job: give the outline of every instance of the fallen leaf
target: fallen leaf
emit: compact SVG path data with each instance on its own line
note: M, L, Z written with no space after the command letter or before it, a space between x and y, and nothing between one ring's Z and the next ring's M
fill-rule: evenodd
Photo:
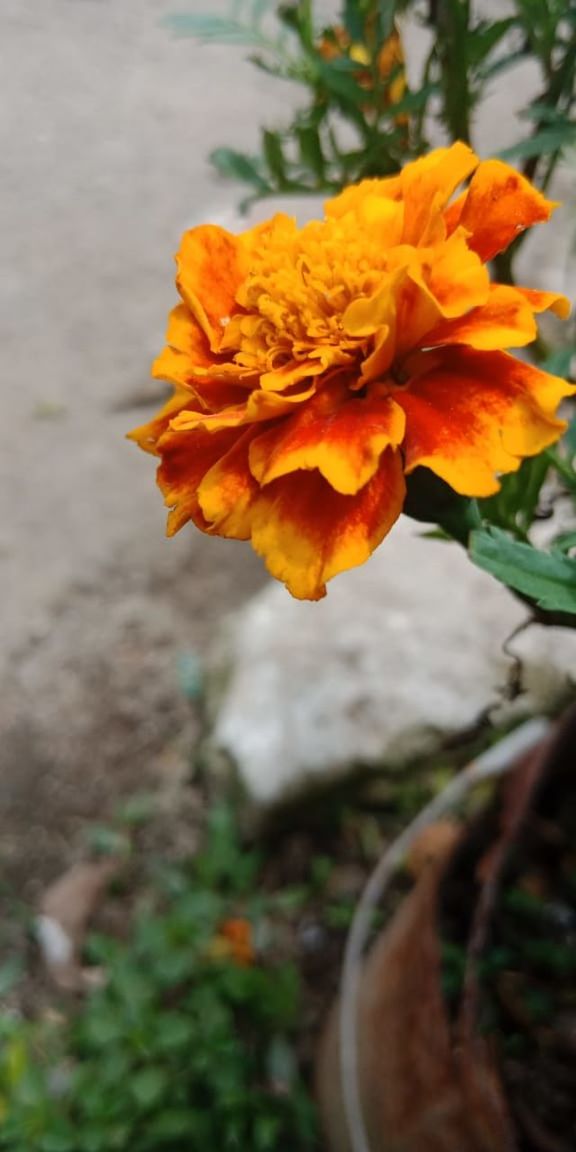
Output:
M54 982L60 987L69 991L80 991L102 981L99 970L82 968L81 955L88 924L111 880L117 875L122 863L119 858L109 857L101 860L86 861L75 864L46 890L40 901L38 914L35 920L35 933L46 966Z

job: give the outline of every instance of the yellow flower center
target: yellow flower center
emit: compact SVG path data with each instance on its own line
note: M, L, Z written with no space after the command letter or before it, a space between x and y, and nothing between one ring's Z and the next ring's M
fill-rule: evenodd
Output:
M293 220L281 216L274 219L273 225L253 255L248 275L236 298L241 310L226 326L221 349L233 353L238 364L272 371L290 362L311 359L325 360L327 353L331 362L346 363L362 354L367 341L346 331L344 317L351 303L360 299L369 299L381 284L388 260L385 246L374 246L369 235L358 229L358 222L351 215L337 220L313 221L299 230Z

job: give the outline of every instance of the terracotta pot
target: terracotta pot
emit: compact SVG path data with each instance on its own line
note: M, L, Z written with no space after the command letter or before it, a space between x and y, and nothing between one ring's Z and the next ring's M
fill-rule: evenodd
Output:
M439 915L443 881L473 834L465 827L457 843L440 836L438 850L421 870L415 886L371 950L362 970L358 1007L358 1075L360 1102L370 1152L517 1152L521 1148L502 1084L496 1052L477 1029L479 993L472 964L456 1019L449 1016L442 993ZM489 848L483 851L476 867L476 905L471 918L469 956L480 953L497 896L499 879L528 812L541 798L543 783L569 768L572 778L576 751L576 710L571 712L554 735L520 763L505 784L500 819L491 817ZM331 1152L352 1152L341 1089L339 1030L339 1004L329 1017L320 1045L317 1067L317 1093L327 1139Z

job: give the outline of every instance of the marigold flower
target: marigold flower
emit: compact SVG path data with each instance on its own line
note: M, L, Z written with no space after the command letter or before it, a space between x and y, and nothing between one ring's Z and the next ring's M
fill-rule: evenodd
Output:
M241 967L251 966L255 961L256 956L252 936L252 928L250 923L242 918L232 918L225 921L221 926L218 933L213 939L210 950L210 955L215 959L230 959Z
M536 335L535 313L550 309L565 318L569 301L556 293L492 284L486 264L524 229L548 218L554 206L514 170L497 160L480 161L465 144L457 143L406 166L397 177L362 181L326 203L326 218L300 227L283 213L237 236L211 224L186 232L177 259L177 284L183 302L170 315L166 347L153 366L153 374L176 385L174 395L154 420L130 434L143 448L162 458L157 479L169 509L169 536L191 520L206 533L251 541L269 569L297 598L320 599L330 578L367 560L403 510L406 473L425 466L463 495L482 498L499 490L499 475L517 470L522 459L540 452L558 438L566 425L555 416L560 399L574 391L566 382L510 355L505 349L528 345ZM465 191L450 200L461 183L472 177Z

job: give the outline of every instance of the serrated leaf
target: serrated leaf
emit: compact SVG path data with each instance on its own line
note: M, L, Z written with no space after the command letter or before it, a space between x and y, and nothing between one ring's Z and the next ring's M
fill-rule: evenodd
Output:
M516 17L512 16L500 20L478 24L471 32L469 36L468 49L469 58L472 64L477 66L484 62L505 35L516 24Z
M552 106L541 103L535 103L517 113L521 119L527 119L535 121L541 124L557 124L566 122L566 115L564 111Z
M504 160L517 159L528 159L557 151L573 143L576 139L576 124L565 122L564 124L553 127L545 128L541 131L499 153L499 157Z
M515 540L500 529L492 527L475 530L470 537L470 556L477 566L489 572L503 583L533 601L538 607L550 612L558 612L576 615L576 560L559 554L542 552L530 545Z
M310 125L296 127L296 134L298 142L301 163L305 168L309 169L318 180L322 180L325 173L325 161L318 129Z
M249 184L260 192L269 193L272 189L259 170L258 161L232 149L224 148L218 148L210 153L210 160L222 175L236 179Z
M315 57L315 71L329 93L346 102L346 110L362 118L359 102L366 98L364 91L358 84L355 75L358 70L358 65L353 61L342 58L337 58L331 61L326 61L319 57Z
M418 468L406 478L407 492L403 513L418 521L438 525L452 538L466 545L471 529L482 526L476 501L459 495L427 468Z
M540 497L540 493L550 467L550 462L547 454L543 453L537 456L524 460L518 470L502 477L500 483L500 489L495 495L480 500L479 505L482 518L492 525L508 529L516 536L518 529L525 534L531 526L535 516Z
M254 31L248 26L228 18L215 16L204 13L197 14L189 13L177 13L166 16L162 23L179 37L191 37L206 41L212 40L222 43L229 43L249 45L255 42Z
M265 129L262 131L262 143L264 156L269 170L281 189L285 185L286 179L286 166L281 141L278 133Z

